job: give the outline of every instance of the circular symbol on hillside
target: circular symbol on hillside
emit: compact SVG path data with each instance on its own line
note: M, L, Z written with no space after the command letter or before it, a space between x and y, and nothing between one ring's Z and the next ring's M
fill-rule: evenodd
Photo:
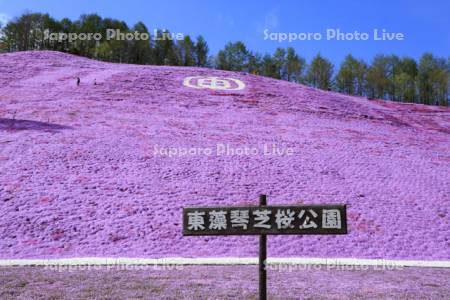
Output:
M241 90L245 88L245 84L240 80L233 78L208 77L202 76L192 76L190 77L186 77L183 82L184 86L197 89L202 89L223 90L232 91Z

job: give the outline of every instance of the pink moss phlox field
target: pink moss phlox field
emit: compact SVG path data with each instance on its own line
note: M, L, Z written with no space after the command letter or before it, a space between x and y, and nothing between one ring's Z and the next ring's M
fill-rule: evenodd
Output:
M175 256L200 257L257 256L257 237L182 237L181 212L184 206L257 204L259 193L267 193L269 204L336 203L347 204L349 234L344 236L269 236L268 241L268 257L294 256L311 257L343 257L405 259L450 259L450 108L403 104L321 91L301 85L252 75L197 68L156 66L139 66L105 63L56 52L45 51L0 54L0 258L50 258L92 256L164 257ZM219 143L238 147L260 147L267 145L293 149L294 155L203 155L167 156L154 153L154 147L190 147L215 148ZM189 88L182 85L184 77L200 75L238 78L247 85L244 90L228 92ZM76 77L80 77L82 85L76 86Z

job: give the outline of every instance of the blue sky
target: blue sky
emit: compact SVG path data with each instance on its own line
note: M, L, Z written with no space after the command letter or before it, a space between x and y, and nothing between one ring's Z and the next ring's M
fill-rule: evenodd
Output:
M155 28L166 28L173 32L179 32L195 36L202 34L209 43L211 54L215 54L226 42L241 40L245 42L249 49L265 53L272 53L276 47L294 47L298 53L309 60L318 52L332 60L334 64L339 64L347 53L351 53L355 56L369 61L377 53L390 53L417 58L426 51L445 57L450 56L450 0L423 1L411 0L370 1L366 0L355 1L343 0L337 1L325 0L245 1L228 0L224 1L191 0L173 1L169 0L159 1L130 0L124 1L102 0L80 0L76 1L44 0L35 1L25 0L0 0L0 21L17 16L25 12L46 12L58 19L65 17L75 19L84 13L97 13L104 17L111 17L123 20L132 25L138 21L143 21L151 31ZM264 40L264 29L270 33L279 32L291 33L308 32L320 32L323 40L283 42ZM346 41L326 40L326 29L339 29L344 32L366 32L370 34L369 41ZM403 41L373 41L373 29L385 30L392 32L403 33L405 37Z

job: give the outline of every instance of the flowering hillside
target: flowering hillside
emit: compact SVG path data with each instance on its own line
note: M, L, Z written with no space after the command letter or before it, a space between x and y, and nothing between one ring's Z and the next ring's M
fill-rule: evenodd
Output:
M182 237L181 211L184 206L221 205L257 205L259 193L267 193L269 204L336 203L347 204L349 234L344 236L269 236L268 241L268 256L280 256L437 259L450 259L450 109L446 108L372 100L316 90L302 85L245 74L196 68L145 66L105 63L56 52L45 51L0 54L0 258L44 258L92 256L166 257L257 256L258 244L257 237ZM183 84L189 76L232 78L236 83L227 90L200 88Z

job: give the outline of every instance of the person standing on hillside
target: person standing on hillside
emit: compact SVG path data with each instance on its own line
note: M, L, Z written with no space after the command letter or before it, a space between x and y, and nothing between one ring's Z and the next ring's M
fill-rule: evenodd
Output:
M77 77L77 86L81 85L80 84L80 79L81 78Z

